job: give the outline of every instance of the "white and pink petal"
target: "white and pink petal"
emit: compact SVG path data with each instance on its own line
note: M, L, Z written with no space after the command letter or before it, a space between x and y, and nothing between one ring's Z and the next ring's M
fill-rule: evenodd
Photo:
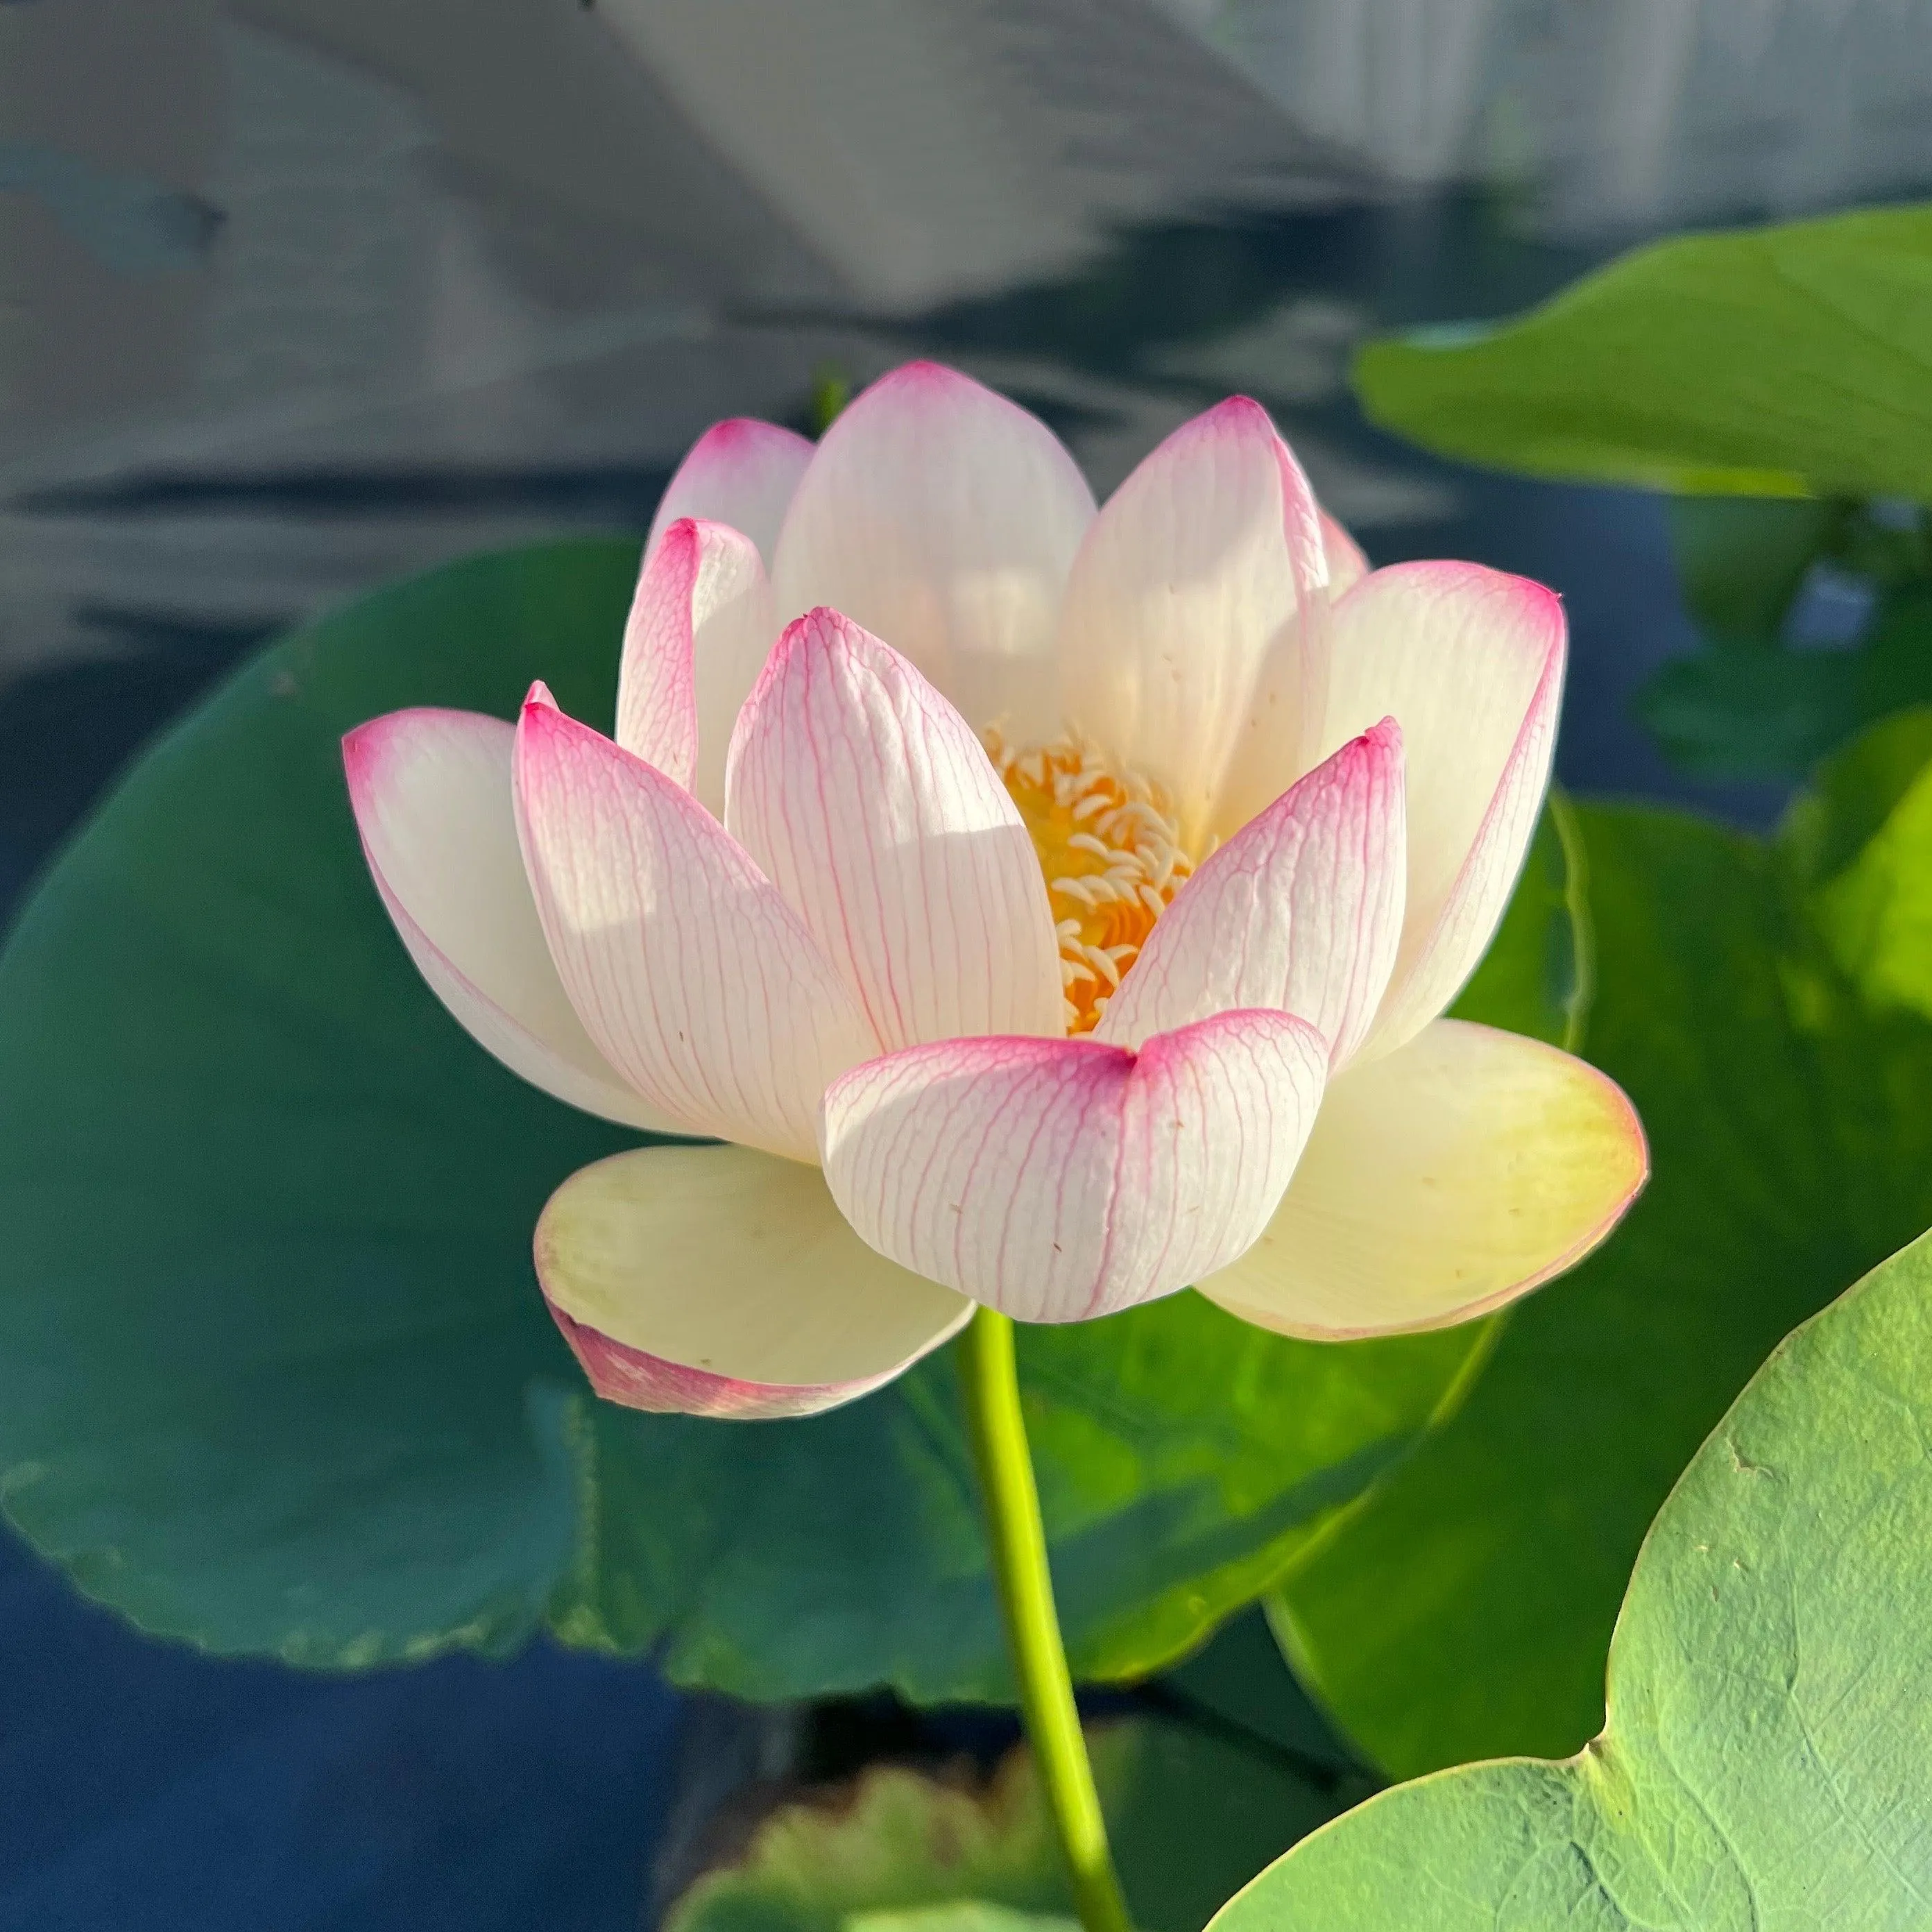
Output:
M552 1313L599 1396L634 1408L740 1420L802 1415L840 1406L890 1381L962 1328L974 1311L970 1300L897 1267L863 1244L836 1209L817 1169L736 1146L652 1148L614 1156L574 1174L550 1200L535 1234L536 1270Z
M1329 1044L1331 1070L1339 1070L1357 1051L1375 1018L1394 967L1402 932L1406 863L1402 734L1387 718L1334 754L1205 860L1174 898L1103 1011L1095 1036L1132 1048L1153 1035L1228 1010L1270 1007L1308 1021Z
M1364 553L1346 528L1324 509L1318 515L1328 578L1328 592L1331 602L1342 596L1369 573L1370 566Z
M1257 804L1266 804L1311 763L1326 700L1322 622L1327 571L1318 506L1305 476L1260 406L1237 397L1182 426L1147 458L1108 501L1081 548L1069 580L1060 634L1062 710L1075 728L1096 742L1114 766L1158 782L1174 802L1184 844L1198 850L1213 826L1214 807L1258 711L1293 768Z
M654 1106L691 1132L716 1136L806 1161L814 1160L819 1100L827 1080L878 1048L856 1004L787 902L722 827L683 789L608 739L561 714L540 691L525 706L515 742L515 796L523 852L545 936L571 1002L604 1055Z
M1397 1052L1353 1067L1330 1084L1299 1168L1265 1232L1240 1258L1197 1284L1202 1293L1240 1318L1280 1333L1318 1340L1346 1340L1442 1328L1492 1311L1574 1267L1610 1233L1648 1177L1648 1155L1640 1122L1621 1089L1588 1064L1532 1040L1463 1022L1438 1019Z
M742 532L755 546L769 569L784 514L814 451L810 440L778 425L753 418L732 418L715 424L694 443L670 480L654 518L646 546L646 557L674 524L686 518L722 523Z
M1393 980L1366 1052L1392 1051L1445 1009L1485 952L1508 902L1547 788L1562 691L1566 629L1560 599L1542 586L1471 563L1420 562L1374 572L1335 606L1326 743L1339 745L1380 716L1394 716L1404 730L1408 803L1408 891L1402 943Z
M686 518L674 522L646 554L626 628L620 663L615 736L616 742L693 793L715 817L722 818L727 754L737 713L765 664L773 635L770 590L757 549L749 538L724 524Z
M1151 1039L1136 1054L1089 1039L957 1040L910 1048L856 1067L827 1090L822 1137L826 1181L840 1208L868 1244L901 1265L1023 1320L1058 1322L1100 1316L1172 1292L1232 1262L1269 1223L1314 1120L1326 1072L1327 1045L1304 1022L1280 1012L1235 1012Z
M790 625L740 717L731 751L727 824L847 981L887 1049L963 1035L1061 1033L1061 994L1056 934L1040 866L1020 814L974 732L905 658L836 612L821 608Z
M781 625L820 605L835 608L907 657L980 729L998 722L1018 742L1042 742L1060 728L1052 659L1054 625L1072 558L1094 514L1091 492L1063 445L1036 417L963 375L929 362L913 362L881 378L851 403L826 433L790 506L772 570L776 614Z
M568 1103L602 1117L650 1131L685 1131L634 1092L597 1049L572 1008L546 945L519 851L512 790L513 727L500 719L458 710L419 708L381 716L347 734L343 744L346 777L364 851L378 891L418 969L450 1012L487 1050L524 1078Z

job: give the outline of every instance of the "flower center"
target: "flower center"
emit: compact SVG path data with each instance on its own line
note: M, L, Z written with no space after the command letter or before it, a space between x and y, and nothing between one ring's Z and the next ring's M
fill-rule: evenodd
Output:
M986 733L986 746L1032 838L1046 880L1058 935L1066 1031L1070 1036L1090 1031L1157 920L1192 869L1164 794L1138 775L1113 772L1093 748L1068 738L1022 752L1007 746L996 729Z

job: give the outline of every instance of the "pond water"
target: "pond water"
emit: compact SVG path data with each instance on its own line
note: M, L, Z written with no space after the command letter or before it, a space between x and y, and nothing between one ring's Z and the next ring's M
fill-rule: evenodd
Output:
M1027 402L1064 434L1103 494L1171 427L1232 390L1262 400L1374 560L1463 555L1544 579L1565 595L1574 641L1558 770L1574 788L1682 798L1762 823L1774 791L1692 785L1665 767L1628 712L1630 692L1692 637L1676 602L1660 505L1635 494L1532 484L1436 464L1367 428L1346 386L1352 347L1389 326L1508 313L1641 236L1690 222L1836 206L1932 180L1932 8L1893 0L44 0L0 7L0 903L8 904L136 747L265 637L373 584L479 548L582 528L640 530L684 445L722 414L810 422L817 398L920 353L953 362ZM505 1668L462 1660L350 1684L202 1659L138 1639L11 1544L0 1578L0 1927L520 1927L634 1924L686 1714L646 1668L542 1649Z

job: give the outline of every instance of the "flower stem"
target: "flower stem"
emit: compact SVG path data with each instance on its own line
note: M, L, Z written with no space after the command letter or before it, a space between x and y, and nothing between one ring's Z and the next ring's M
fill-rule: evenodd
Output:
M1024 1722L1084 1932L1131 1932L1127 1908L1112 1862L1055 1610L1037 1491L1020 1404L1012 1324L1010 1318L982 1305L962 1336L958 1354L970 1438L982 1488L994 1576L1020 1696Z

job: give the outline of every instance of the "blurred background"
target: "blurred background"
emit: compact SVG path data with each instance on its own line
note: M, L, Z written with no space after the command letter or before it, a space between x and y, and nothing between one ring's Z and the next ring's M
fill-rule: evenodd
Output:
M1373 560L1462 554L1547 580L1567 598L1575 641L1558 769L1575 788L1680 798L1754 824L1778 809L1775 786L1699 783L1666 766L1630 712L1632 693L1690 644L1658 499L1490 476L1431 460L1369 429L1346 386L1353 348L1383 329L1509 314L1634 242L1684 227L1837 208L1932 188L1932 0L12 0L0 5L0 902L7 907L136 747L262 639L376 584L473 550L569 530L641 530L684 446L718 416L757 413L810 428L843 394L910 354L937 355L1024 400L1066 436L1103 495L1172 427L1232 390L1262 400ZM11 1540L0 1546L0 1928L631 1928L697 1777L755 1773L758 1735L668 1692L647 1668L541 1647L507 1666L464 1659L347 1682L204 1658L138 1638Z

